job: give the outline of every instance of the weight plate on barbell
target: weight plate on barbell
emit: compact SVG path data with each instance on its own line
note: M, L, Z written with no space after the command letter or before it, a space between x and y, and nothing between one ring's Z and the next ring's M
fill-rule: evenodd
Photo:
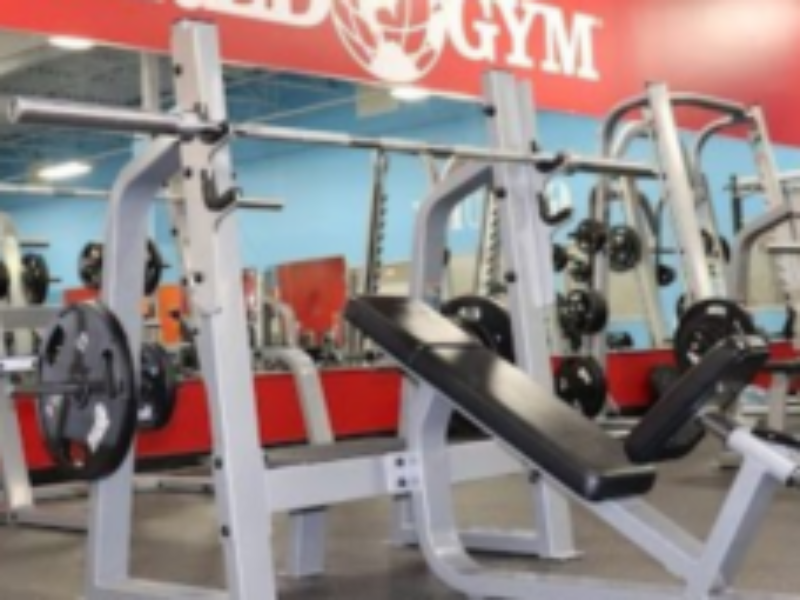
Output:
M510 362L514 362L514 346L511 321L510 316L506 308L494 300L479 296L461 296L453 299L445 303L441 308L442 314L451 319L462 328L488 348L493 350L500 356Z
M141 374L138 416L138 425L141 430L159 430L164 428L170 421L174 412L177 400L178 386L177 375L171 354L161 344L155 343L144 343L142 347L140 368Z
M90 242L85 245L82 250L80 255L78 268L79 272L79 277L86 287L93 289L100 289L102 281L103 259L103 245L95 242Z
M563 359L556 373L555 380L556 393L560 398L573 407L580 410L586 416L590 418L597 417L602 411L605 405L607 396L607 381L602 369L596 360L592 356L584 357L568 357Z
M620 273L626 272L632 270L640 261L642 257L642 242L636 230L626 225L619 225L612 228L609 232L606 244L606 250L608 255L609 267L612 271Z
M92 289L100 289L102 282L103 261L104 249L103 244L91 241L84 246L79 259L79 276L84 285ZM148 296L155 292L161 280L162 273L165 266L159 250L152 240L148 240L146 258L144 292Z
M50 280L50 273L48 265L45 259L42 255L34 253L27 253L22 258L22 286L24 295L28 303L34 305L42 305L46 300L49 292Z
M47 391L40 393L37 404L40 424L50 456L58 468L69 476L89 481L101 479L115 472L127 455L131 447L135 430L138 395L138 380L126 335L116 317L103 305L93 302L70 305L60 313L43 339L39 359L39 386ZM70 386L72 390L64 391L64 386Z
M734 335L756 335L756 329L750 314L735 302L725 299L707 299L690 306L681 318L674 338L674 352L677 364L683 371L697 364L707 352L723 340Z
M160 252L155 244L152 240L148 240L147 249L147 255L145 271L145 295L150 296L156 291L161 280L164 264Z

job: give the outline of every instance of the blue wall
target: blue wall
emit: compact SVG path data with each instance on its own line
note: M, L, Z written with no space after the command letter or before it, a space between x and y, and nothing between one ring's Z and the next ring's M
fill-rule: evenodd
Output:
M248 212L241 213L241 244L245 265L265 269L279 262L343 253L354 266L360 264L363 258L372 155L366 152L267 143L239 142L236 147L236 161L240 181L248 196L284 198L287 207L280 213ZM453 143L485 144L484 120L476 105L431 100L419 105L406 105L386 116L358 119L351 104L304 118L284 120L279 124ZM46 252L54 273L63 278L65 287L77 285L76 256L87 240L100 238L103 228L104 202L86 200L46 200L5 198L0 201L0 208L13 214L23 235L50 238L53 246ZM428 179L419 158L392 156L388 185L390 201L385 254L390 261L406 260L410 254L414 208L428 190ZM746 174L756 172L747 146L740 140L723 139L714 141L708 150L706 167L724 234L731 235L731 216L729 196L724 189L733 173ZM539 117L539 135L542 148L553 150L564 149L593 154L598 152L598 120L556 113L542 113ZM467 204L452 225L451 244L454 253L470 252L475 246L480 205L479 199ZM565 181L573 197L579 218L584 213L593 178L581 176ZM166 212L162 209L154 216L154 234L168 260L175 263ZM97 175L74 184L108 187L123 162L119 159L105 164ZM780 147L777 152L781 168L796 168L800 162L800 151ZM672 307L679 291L677 286L665 296L665 307ZM647 147L641 145L633 149L632 156L649 159ZM638 325L626 323L639 337ZM174 269L167 277L172 281L178 276ZM752 202L751 211L758 212L758 202Z

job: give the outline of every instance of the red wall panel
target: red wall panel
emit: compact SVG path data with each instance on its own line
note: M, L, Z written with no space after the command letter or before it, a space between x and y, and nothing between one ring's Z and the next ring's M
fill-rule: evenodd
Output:
M170 24L181 18L198 18L219 24L225 57L230 61L361 80L396 79L448 93L477 94L481 75L490 66L516 71L533 82L540 107L600 116L623 96L641 92L646 81L665 80L674 88L692 89L765 105L776 140L800 145L800 87L793 85L795 60L800 46L800 4L794 0L375 0L123 0L8 0L0 13L0 26L47 33L58 32L85 36L136 48L164 51L168 48ZM403 59L416 53L417 71L403 75ZM383 62L364 58L377 47L386 51ZM590 66L597 71L597 79L584 77Z

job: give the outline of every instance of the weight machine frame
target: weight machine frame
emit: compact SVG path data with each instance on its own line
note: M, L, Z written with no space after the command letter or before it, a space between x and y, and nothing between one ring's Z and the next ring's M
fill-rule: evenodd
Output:
M626 223L641 234L642 257L634 269L652 345L658 348L667 341L667 329L663 314L659 291L656 285L656 270L659 263L653 248L655 234L640 202L640 194L635 178L621 177L615 182L601 180L597 193L592 195L590 210L591 217L609 227L611 201L618 198L622 204ZM624 124L615 140L606 144L610 157L621 158L636 140L646 138L651 134L650 125L644 120ZM592 257L593 271L592 288L608 300L610 309L610 271L607 258L602 251ZM605 333L587 337L591 355L605 371L608 365L608 350ZM615 405L614 400L610 396L610 405ZM607 187L613 185L616 189L612 190Z
M747 125L750 143L759 168L759 183L770 198L770 204L777 207L786 206L787 202L779 185L777 172L764 116L759 107L742 105L722 99L691 93L672 93L664 83L649 84L645 95L624 101L612 110L605 119L602 134L602 155L610 158L623 156L632 141L640 137L648 137L653 141L656 160L663 172L662 199L672 218L676 240L676 250L681 260L687 291L687 304L705 299L729 296L727 273L719 258L709 257L705 251L701 231L703 227L716 234L718 230L718 220L713 208L708 182L702 170L703 153L711 139L731 127ZM604 223L609 223L609 202L617 193L623 198L627 215L638 231L646 231L643 217L635 207L638 194L634 177L603 177L593 201L592 217ZM636 270L652 333L663 341L667 339L659 296L655 287L655 268L647 240L643 238L644 256ZM689 152L681 140L675 113L680 106L698 108L722 115L700 131ZM593 257L594 273L593 288L607 297L609 272L606 257L600 253ZM608 351L604 335L597 334L584 340L584 345L601 366L606 367ZM629 122L625 119L638 112L642 113L639 121ZM654 319L653 312L656 308L662 315L661 319ZM740 269L733 260L732 273ZM795 234L782 231L783 236Z

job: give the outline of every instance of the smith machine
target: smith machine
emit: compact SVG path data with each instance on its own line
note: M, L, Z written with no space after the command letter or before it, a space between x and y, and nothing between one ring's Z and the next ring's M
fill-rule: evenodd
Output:
M625 446L554 397L544 323L554 301L552 274L549 230L534 199L543 190L544 170L559 166L609 177L659 177L658 169L622 160L529 152L534 133L531 89L498 72L486 75L484 100L491 148L423 144L399 139L375 139L227 121L216 31L212 25L182 22L173 29L172 54L178 110L167 113L85 105L20 97L9 99L7 115L11 122L141 133L157 136L122 172L111 193L105 241L102 303L81 305L63 310L43 342L39 411L54 455L65 469L92 481L85 597L92 599L270 599L279 596L271 537L273 514L333 506L354 500L385 495L396 499L401 525L419 545L431 569L448 585L472 598L585 598L587 594L607 599L764 598L731 592L728 588L771 495L781 486L797 483L799 464L788 448L764 440L726 420L714 406L730 402L766 358L760 338L733 336L709 352L659 405L657 419L645 419ZM239 195L233 182L230 143L236 136L462 159L464 164L439 180L419 211L415 240L411 300L367 297L350 302L349 320L415 377L405 387L403 445L398 451L344 458L319 451L317 459L283 465L268 451L266 466L258 437L238 248L236 208ZM209 402L214 443L213 480L228 590L204 589L134 578L130 574L137 356L143 330L139 306L148 213L162 184L176 177L182 181L186 226L182 241L189 294L198 329L197 344ZM474 191L489 188L499 203L516 366L506 362L433 310L440 300L446 222L452 207ZM582 505L656 560L683 583L673 588L554 576L503 573L477 567L465 552L471 541L555 559L575 556L567 497ZM746 457L744 466L705 546L641 499L655 483L654 461L690 452L707 427ZM451 484L522 471L530 473L538 528L515 545L508 536L487 535L471 539L454 525ZM488 440L449 445L445 433L454 407L491 435ZM80 381L64 367L83 364Z

